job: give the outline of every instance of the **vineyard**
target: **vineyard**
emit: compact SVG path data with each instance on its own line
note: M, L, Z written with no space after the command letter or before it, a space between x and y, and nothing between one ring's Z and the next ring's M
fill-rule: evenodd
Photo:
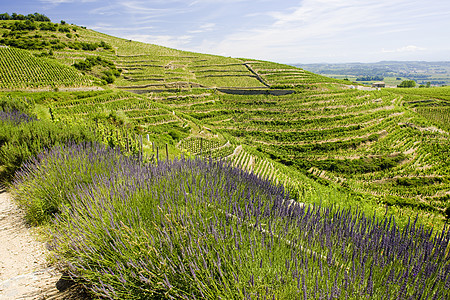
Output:
M296 67L270 62L253 60L251 61L246 61L245 63L247 67L258 75L268 86L284 88L301 87L306 89L310 89L319 87L323 84L347 84L343 81L315 74Z
M280 176L270 162L275 161L294 168L319 181L330 182L366 195L378 197L383 205L387 205L393 212L400 208L413 214L420 212L425 217L439 223L445 218L443 214L448 204L446 193L450 188L448 157L443 154L449 146L448 134L445 130L445 121L448 116L446 108L427 107L418 110L419 115L408 109L405 103L407 97L386 91L332 90L325 91L303 90L293 95L281 96L245 96L218 94L189 99L188 105L171 99L169 104L174 110L193 117L223 136L253 147L267 158L262 160L243 151L241 155L230 156L235 164L260 176L284 183L289 180Z
M448 233L443 230L450 219L450 88L373 89L355 86L346 81L325 77L291 66L259 60L224 57L184 51L117 38L78 25L0 20L0 180L14 180L13 187L30 223L52 226L52 249L68 266L70 274L97 297L120 299L135 298L164 298L230 299L239 295L239 299L288 298L292 296L315 299L392 299L421 299L421 294L436 298L449 295Z
M236 59L224 59L206 55L177 53L177 55L163 55L156 57L151 55L143 54L136 56L118 56L117 65L124 70L124 76L117 84L123 88L144 91L148 90L179 89L195 87L265 87L258 80L255 75L248 70L243 63ZM141 48L143 53L147 53L144 46L138 43L133 42L138 50Z
M346 82L314 74L294 67L262 61L241 59L181 51L164 47L117 38L78 26L45 22L35 22L30 24L22 22L0 21L4 26L0 28L0 33L4 38L0 40L0 44L30 50L36 58L57 61L68 66L74 65L94 56L112 63L123 73L115 80L108 80L110 84L114 81L114 87L141 93L188 90L199 87L214 88L249 89L298 87L319 88L324 84L341 85ZM48 74L43 74L43 78L48 78L57 87L85 85L89 80L78 73L78 77L69 74L63 77L63 82L52 81L54 75ZM46 82L32 82L28 87L26 81L15 88L35 87L46 86ZM97 75L93 71L91 75Z
M179 143L178 147L187 151L187 154L192 154L198 156L209 157L218 159L222 159L232 154L236 146L231 145L228 141L224 143L220 140L216 139L208 139L201 137L193 137L193 136L183 140Z
M160 104L148 98L124 91L107 90L95 93L80 93L76 98L62 99L50 102L49 107L53 120L60 122L89 124L101 132L107 144L118 145L123 149L133 148L136 153L142 146L154 155L155 148L148 145L153 143L162 149L166 143L173 143L188 135L190 128L186 120L178 116L164 104Z
M424 117L429 120L438 125L438 127L445 129L448 132L450 132L450 107L446 106L442 106L440 107L421 107L416 109L417 112Z
M9 47L0 47L0 88L5 89L45 88L72 87L81 87L92 86L91 80L73 68L61 64L55 61L43 58L37 58L28 52L23 50Z
M399 89L392 91L403 95L407 95L411 97L415 97L417 99L428 100L432 99L445 100L450 101L450 87L447 87L443 86L445 87L435 88L430 88L408 89Z
M74 25L38 23L22 32L31 42L29 51L11 47L1 47L1 88L10 89L84 87L93 85L92 77L79 72L71 66L91 58L112 63L122 73L104 91L80 93L56 93L42 101L41 111L55 122L70 124L83 124L103 135L103 142L136 153L145 151L151 158L170 148L168 157L173 157L182 152L189 155L228 159L234 164L278 183L290 184L293 194L302 195L304 176L323 184L330 184L377 200L371 204L375 210L386 204L394 214L398 210L431 214L433 222L442 223L446 207L449 187L448 158L444 154L448 148L448 88L412 89L399 89L376 91L350 89L346 82L321 76L295 67L265 61L231 58L189 52L117 38ZM21 23L6 21L0 31L5 37L3 43L21 42L15 30ZM277 96L266 93L278 89L288 89L290 94ZM225 88L237 94L225 94L215 88ZM38 41L43 48L36 47Z
M431 89L423 91L418 91L414 93L407 92L407 98L405 104L426 119L427 119L437 126L434 130L439 131L438 127L450 132L450 98L448 95L450 92L450 88L446 87L441 88L443 89Z
M253 155L243 150L241 145L238 151L229 156L232 165L252 173L256 175L261 178L267 179L277 184L282 184L285 186L289 186L289 180L275 165L275 163L261 157Z

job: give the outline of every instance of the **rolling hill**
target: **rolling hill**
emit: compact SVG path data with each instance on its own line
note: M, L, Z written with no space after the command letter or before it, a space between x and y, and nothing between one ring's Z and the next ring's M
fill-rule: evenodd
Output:
M0 33L3 37L0 41L3 45L28 49L36 55L51 57L64 64L71 65L92 56L99 56L112 62L123 71L123 76L119 77L114 86L117 88L143 92L160 91L166 89L179 89L197 87L210 88L215 87L230 88L265 88L275 85L310 83L315 81L330 82L340 82L340 81L321 76L286 65L278 65L274 67L270 62L267 69L266 62L225 57L176 50L160 46L131 41L110 36L74 25L49 23L50 22L34 22L34 26L14 26L18 21L2 21L2 27Z
M378 81L384 81L388 85L398 85L404 80L414 80L417 84L422 85L428 84L435 86L450 85L450 62L446 61L437 61L433 62L419 61L383 61L375 63L359 63L325 64L294 64L294 65L308 70L312 72L336 78L346 78L352 81L356 80L360 82L369 84Z
M308 201L336 203L345 207L364 206L366 210L404 215L403 219L418 213L423 222L443 226L450 190L448 151L448 88L419 89L365 90L356 89L347 82L318 75L296 67L259 60L225 57L189 52L117 38L74 25L41 22L1 21L1 89L21 91L29 89L42 90L41 96L35 94L41 113L56 122L76 123L94 127L103 134L105 143L121 145L123 149L145 150L149 154L163 156L166 143L171 157L181 153L225 158L242 167L287 186L295 197ZM329 195L332 190L347 197L307 197L308 192L319 187ZM100 63L84 69L76 65L96 58ZM82 90L45 94L44 90L56 90L70 87ZM113 76L108 73L112 66L121 72ZM113 77L107 85L106 75ZM94 87L103 90L87 92Z
M319 75L291 66L260 60L225 57L189 52L117 38L74 25L29 21L0 21L0 179L6 181L30 224L48 226L48 245L56 262L68 277L82 286L95 298L108 299L308 299L448 299L450 282L449 233L445 226L450 218L450 159L449 124L450 88L374 89Z

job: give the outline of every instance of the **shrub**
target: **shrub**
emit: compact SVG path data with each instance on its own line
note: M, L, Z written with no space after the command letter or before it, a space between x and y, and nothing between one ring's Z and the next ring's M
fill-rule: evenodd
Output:
M116 168L120 168L126 161L131 159L122 155L117 151L103 145L87 143L75 144L71 144L56 146L51 149L46 149L37 156L31 159L23 165L16 175L13 184L16 188L13 191L19 203L26 211L26 217L29 222L36 225L49 221L54 214L59 212L62 205L67 205L71 194L75 192L78 186L82 186L91 183L95 177L101 176L104 172L110 172Z
M37 25L32 21L31 20L27 20L25 21L17 21L12 24L10 28L12 32L13 31L32 31L37 29Z
M40 23L39 28L40 30L45 31L56 31L58 26L59 25L54 23L48 22L42 22L44 23Z
M415 87L416 84L414 80L404 80L406 81L402 81L400 85L397 86L403 88L408 88Z

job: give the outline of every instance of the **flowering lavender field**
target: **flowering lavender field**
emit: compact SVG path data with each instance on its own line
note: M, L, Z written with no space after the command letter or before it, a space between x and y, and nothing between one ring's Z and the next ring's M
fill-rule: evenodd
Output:
M16 176L13 191L32 215L41 215L36 220L52 220L50 245L60 266L68 271L72 278L83 285L98 298L113 299L448 299L450 291L449 231L435 233L412 222L400 230L393 219L381 219L342 209L295 204L282 187L221 162L197 159L181 159L152 165L96 144L73 145L48 150L26 164Z
M22 123L23 122L27 123L36 120L36 118L20 111L18 110L12 110L6 111L0 110L0 120L3 122L10 122L16 124Z
M97 136L90 130L83 126L76 126L68 124L58 123L37 119L30 106L32 105L23 100L5 97L6 98L0 98L0 182L8 184L14 174L22 165L27 160L37 155L45 149L51 148L56 145L61 145L72 142L78 143L89 141L98 141Z

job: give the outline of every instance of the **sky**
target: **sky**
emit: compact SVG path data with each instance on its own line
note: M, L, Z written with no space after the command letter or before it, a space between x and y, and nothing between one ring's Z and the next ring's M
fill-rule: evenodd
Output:
M190 51L236 57L259 59L283 63L320 63L373 62L395 60L450 61L450 0L224 0L34 0L1 0L1 12L27 14L36 12L46 15L54 22L64 21L118 37Z

